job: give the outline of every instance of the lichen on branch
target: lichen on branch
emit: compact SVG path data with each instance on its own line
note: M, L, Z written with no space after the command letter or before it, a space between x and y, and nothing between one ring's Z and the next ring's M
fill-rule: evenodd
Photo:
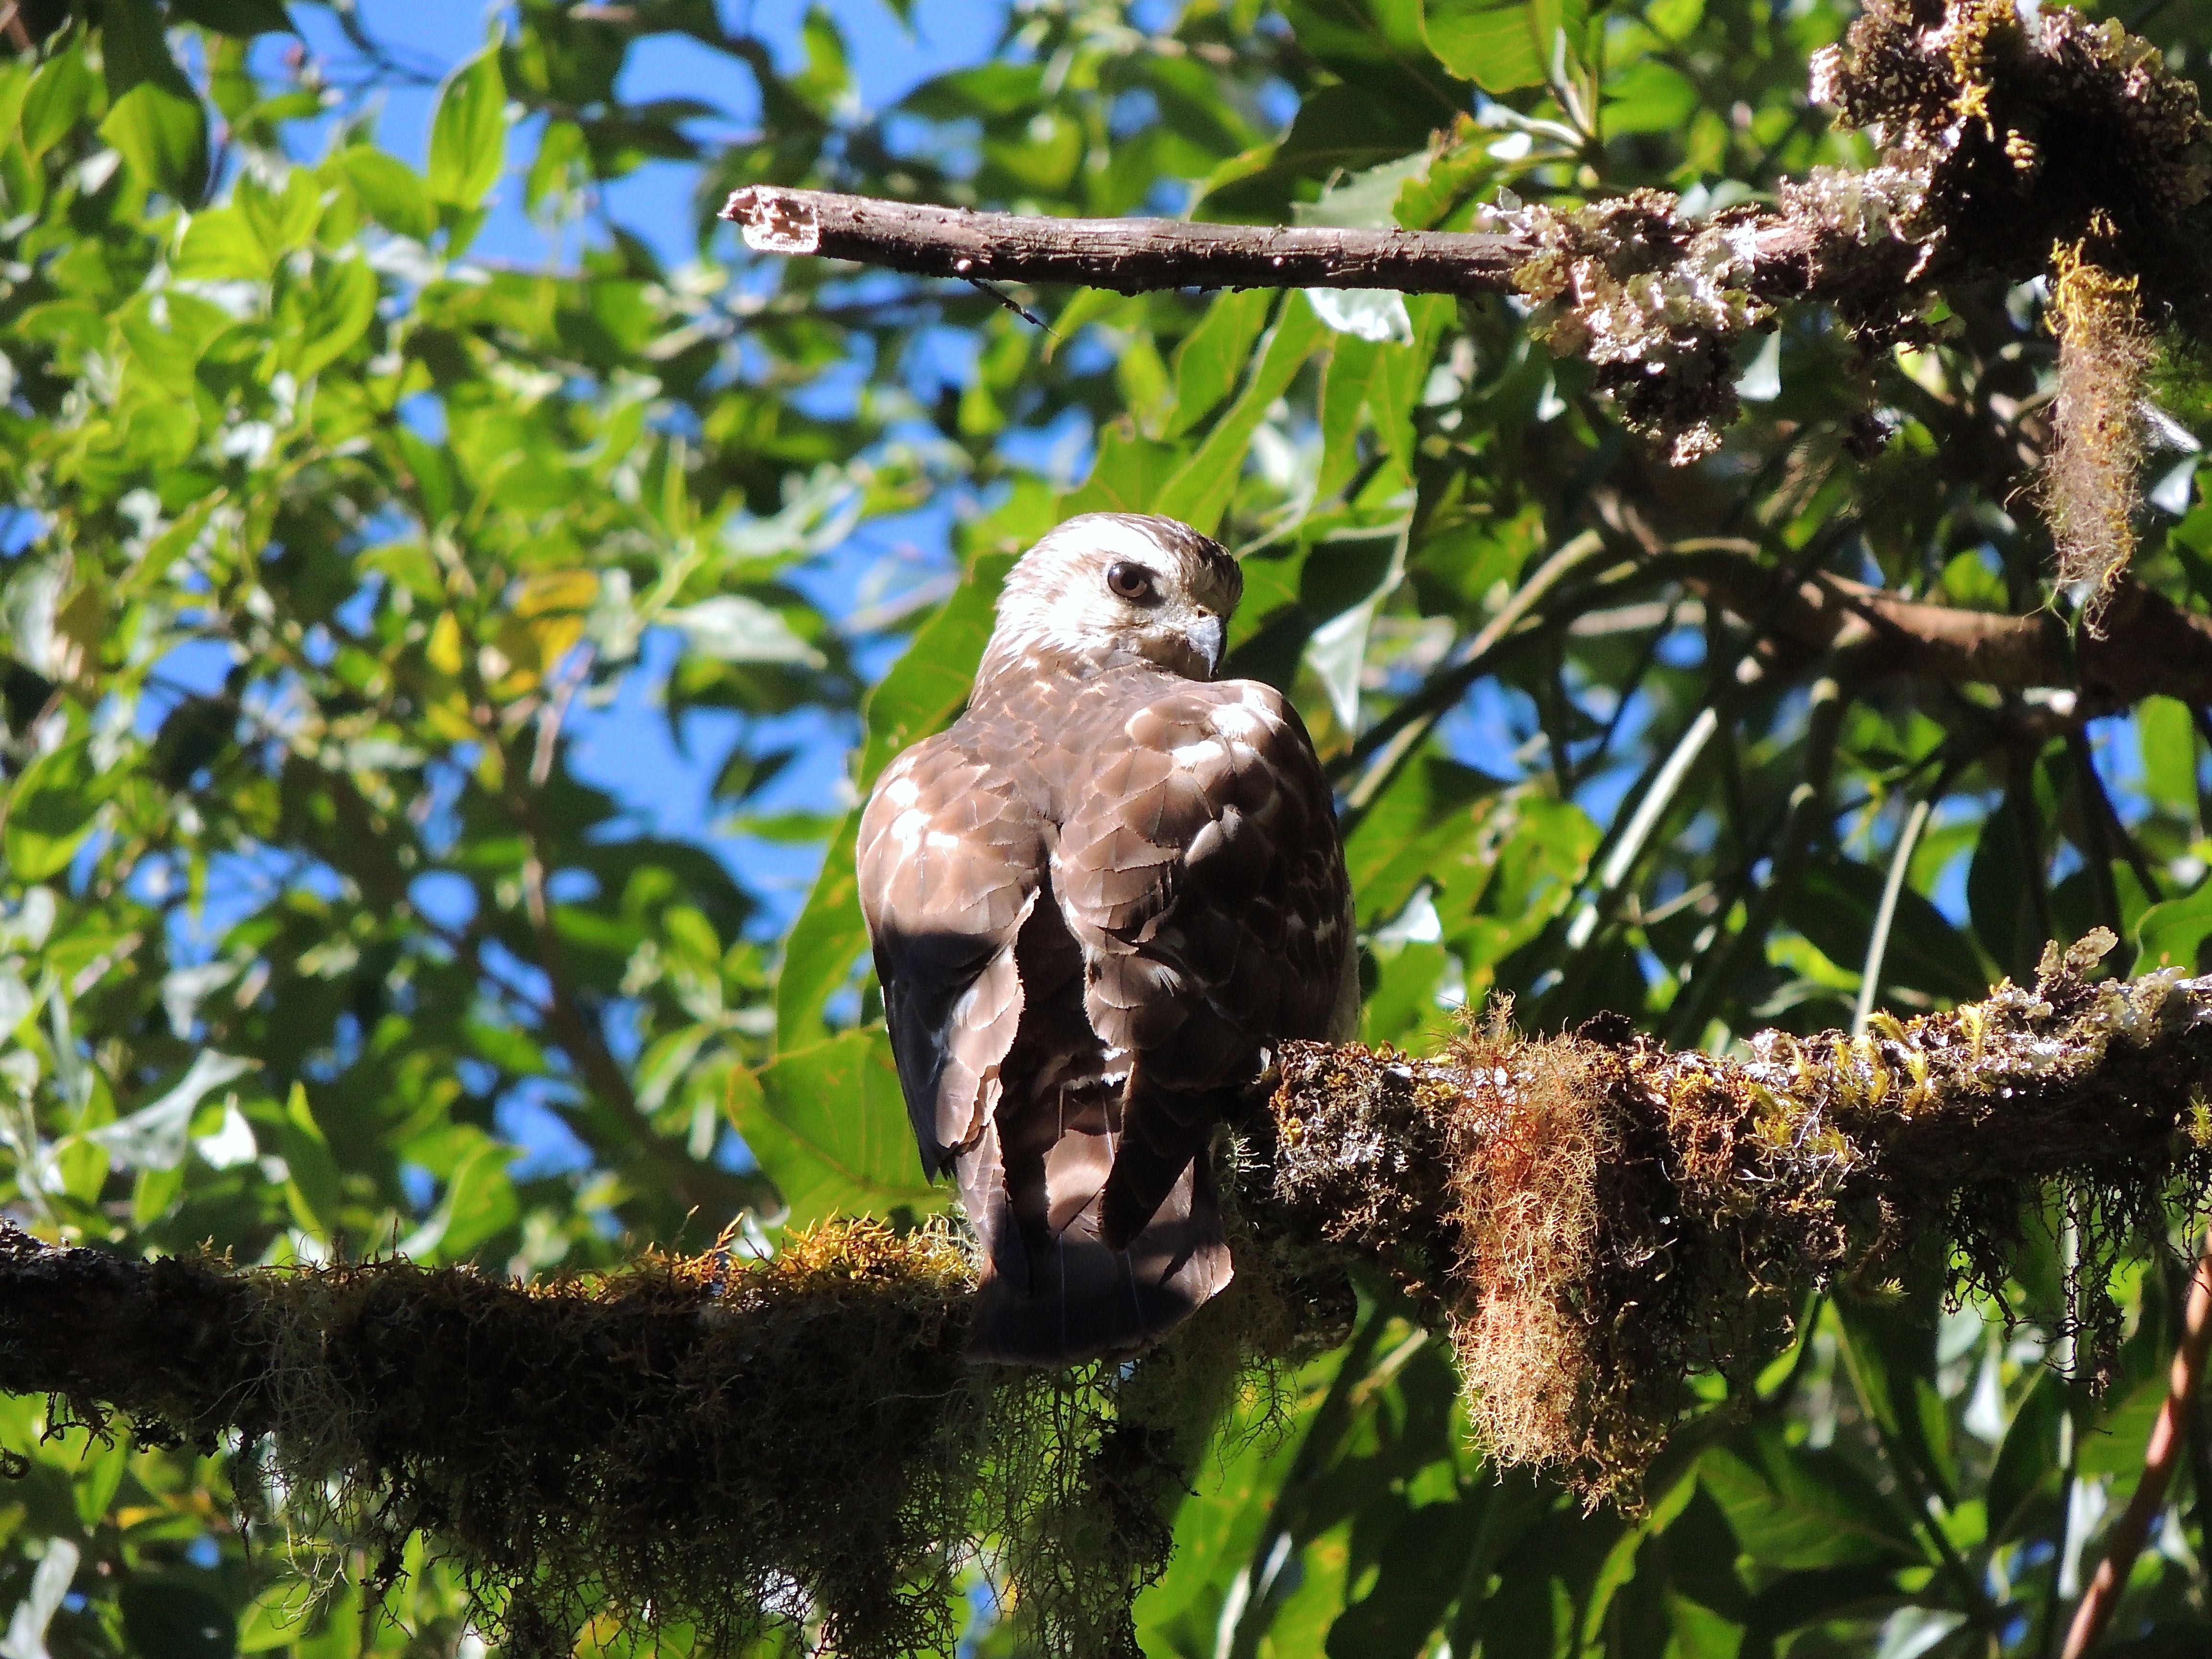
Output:
M2044 507L2057 547L2059 580L2085 588L2084 614L2092 632L2101 632L2108 601L2136 550L2135 518L2142 505L2141 471L2148 441L2145 387L2155 360L2155 341L2144 319L2139 277L2111 269L2097 257L2096 243L2113 241L2112 223L2101 213L2093 218L2092 234L2054 250L2051 314L2060 346L2058 383L2041 484Z

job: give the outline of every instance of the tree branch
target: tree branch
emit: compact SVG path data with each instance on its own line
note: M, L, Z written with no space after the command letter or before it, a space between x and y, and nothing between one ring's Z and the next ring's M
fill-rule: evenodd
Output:
M525 1288L397 1261L241 1272L208 1259L143 1262L48 1247L0 1227L0 1390L50 1394L95 1426L119 1412L145 1438L267 1437L283 1491L342 1493L343 1518L394 1567L412 1530L432 1529L537 1650L564 1652L570 1617L596 1600L740 1634L803 1592L839 1651L867 1656L930 1645L980 1489L1020 1594L1063 1595L1062 1614L1094 1618L1158 1562L1160 1506L1182 1490L1195 1395L1214 1401L1238 1364L1340 1336L1350 1268L1387 1273L1453 1340L1484 1439L1505 1460L1555 1464L1594 1492L1632 1486L1708 1367L1741 1379L1772 1355L1806 1291L1917 1252L1956 1254L1976 1284L2001 1285L2029 1200L2055 1181L2084 1199L2080 1302L2064 1316L2093 1371L2120 1334L2108 1286L2124 1251L2176 1187L2203 1190L2212 1147L2190 1132L2193 1102L2212 1084L2212 978L2089 981L2103 938L2046 958L2035 986L1906 1023L1877 1013L1865 1036L1759 1035L1744 1061L1669 1049L1614 1021L1540 1040L1493 1024L1425 1060L1351 1045L1295 1044L1235 1198L1237 1282L1132 1370L1106 1364L1068 1379L964 1360L969 1265L951 1239L854 1222L787 1237L771 1264L652 1257L617 1275ZM1079 1504L1121 1504L1110 1522L1070 1514Z
M1512 270L1540 250L1527 235L1226 225L1155 219L1061 219L932 206L763 184L736 190L721 211L757 251L843 259L920 276L963 280L1079 284L1130 294L1176 288L1364 288L1425 293L1503 293L1513 290Z
M2148 318L2200 326L2211 310L2201 209L2208 186L2199 160L2208 131L2191 84L2166 71L2143 42L2105 35L2075 11L2049 7L2002 52L1987 46L1997 15L1970 0L1951 0L1940 28L1911 9L1875 3L1851 31L1849 53L1826 50L1813 63L1811 100L1879 135L1881 162L1858 173L1828 167L1778 186L1774 208L1736 207L1703 219L1682 215L1675 196L1648 189L1578 208L1484 208L1476 232L1246 226L1151 220L1062 220L900 203L759 183L733 191L722 211L756 251L845 259L914 274L976 282L1080 283L1128 293L1179 288L1374 288L1462 295L1515 292L1534 304L1530 331L1554 351L1584 357L1631 428L1662 441L1677 465L1711 453L1737 410L1735 348L1747 334L1771 329L1784 302L1831 307L1864 348L1882 348L1914 331L1929 299L1963 278L2019 279L2050 268L2061 246L2078 264L2094 223L2100 265L2124 270ZM2044 143L2040 134L2103 134L2097 146ZM2084 507L2069 489L2053 505Z
M1771 637L1810 659L1839 649L1854 652L1856 678L1910 678L1938 684L1980 684L2011 690L2050 690L2073 692L2078 719L2114 712L2158 694L2197 707L2212 702L2212 618L2188 612L2130 578L2115 585L2099 634L2071 635L2055 613L2039 612L2023 617L1933 605L1820 572L1796 581L1753 561L1747 543L1740 552L1707 545L1689 552L1662 551L1658 569L1679 574L1692 590L1743 619L1763 625Z
M2131 1570L2160 1508L2187 1439L2208 1351L2212 1348L2212 1238L2209 1238L2190 1280L2182 1338L2170 1368L2168 1389L2146 1449L2144 1471L2125 1510L2112 1529L2106 1550L2081 1601L2065 1641L2062 1659L2084 1659L2094 1648L2116 1612Z

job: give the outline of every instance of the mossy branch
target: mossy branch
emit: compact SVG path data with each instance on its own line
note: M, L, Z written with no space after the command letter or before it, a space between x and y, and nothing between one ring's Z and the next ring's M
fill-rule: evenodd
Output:
M1495 1024L1430 1061L1300 1044L1288 1057L1274 1107L1280 1146L1274 1177L1280 1231L1372 1257L1430 1304L1453 1334L1478 1431L1505 1461L1557 1465L1592 1492L1631 1486L1687 1402L1689 1378L1703 1370L1742 1379L1774 1353L1802 1296L1849 1272L1940 1249L1959 1263L1969 1282L2001 1293L2024 1217L2044 1190L2060 1183L2087 1241L2070 1318L2093 1369L2109 1361L2120 1321L2106 1282L2120 1253L2160 1227L2169 1196L2200 1202L2212 1171L2212 982L2171 972L2094 983L2085 975L2114 941L2101 929L2069 953L2051 949L2032 990L2003 985L1984 1001L1907 1021L1877 1014L1867 1036L1759 1034L1741 1060L1671 1050L1626 1027L1532 1041Z
M599 1603L735 1638L775 1617L804 1618L837 1652L887 1655L950 1641L945 1594L969 1537L990 1538L1005 1583L1056 1651L1130 1652L1129 1598L1164 1562L1167 1510L1241 1374L1327 1332L1347 1272L1381 1269L1453 1334L1479 1428L1499 1458L1559 1466L1592 1492L1628 1488L1685 1406L1694 1372L1744 1375L1773 1354L1806 1291L1924 1248L1952 1251L1971 1281L2001 1288L2024 1215L2057 1182L2087 1237L2075 1316L2088 1354L2109 1353L2118 1320L2106 1285L2118 1255L2212 1173L2203 1095L2212 1079L2212 981L2170 972L2100 984L2086 976L2109 937L2047 958L2037 985L1850 1038L1762 1034L1741 1060L1680 1052L1601 1024L1560 1038L1522 1038L1497 1021L1433 1059L1306 1044L1286 1055L1270 1124L1238 1172L1238 1284L1140 1364L1063 1376L975 1366L965 1358L968 1257L951 1236L851 1222L790 1239L773 1262L653 1257L621 1273L525 1287L397 1261L243 1271L213 1260L138 1262L0 1231L0 1389L54 1395L53 1421L126 1422L143 1439L235 1442L297 1508L310 1493L389 1576L416 1529L464 1564L519 1652L563 1651L582 1608Z

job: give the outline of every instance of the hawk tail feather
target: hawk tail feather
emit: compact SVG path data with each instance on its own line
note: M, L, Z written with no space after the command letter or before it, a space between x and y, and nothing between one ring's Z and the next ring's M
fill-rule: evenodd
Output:
M973 1358L1007 1363L1059 1365L1137 1352L1173 1328L1230 1282L1233 1271L1206 1160L1193 1160L1152 1217L1121 1249L1102 1237L1097 1192L1060 1229L1016 1214L990 1156L962 1170L968 1189L966 1208L976 1223L984 1260L969 1346ZM988 1197L975 1189L987 1181L994 1190Z

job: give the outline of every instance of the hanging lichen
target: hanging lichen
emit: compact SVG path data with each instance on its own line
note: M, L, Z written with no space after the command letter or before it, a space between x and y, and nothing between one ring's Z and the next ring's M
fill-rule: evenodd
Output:
M2146 383L2156 356L2154 338L2143 318L2139 279L2117 272L2098 257L2117 240L2110 220L2094 216L2090 235L2054 249L2050 318L2060 345L2058 379L2040 493L2057 551L2059 580L2082 586L2085 621L2096 632L2106 601L2133 556L2142 495L2140 474L2147 447Z
M2212 985L2169 973L2093 985L2085 975L2112 939L2101 934L2069 954L2051 951L2033 991L2003 986L1985 1002L1905 1023L1881 1016L1868 1036L1760 1035L1745 1061L1668 1050L1618 1024L1554 1039L1522 1039L1497 1019L1433 1060L1303 1044L1285 1061L1277 1182L1287 1225L1352 1244L1385 1232L1419 1248L1382 1257L1451 1329L1478 1432L1501 1459L1559 1467L1592 1493L1630 1491L1689 1400L1689 1379L1704 1370L1744 1380L1776 1352L1805 1292L1932 1243L1952 1251L1970 1282L2001 1290L2021 1217L2046 1183L2063 1176L2085 1231L2083 1272L2069 1316L2094 1370L2110 1358L2119 1329L2106 1285L2115 1261L2176 1188L2197 1199L2212 1173L2212 1151L2189 1133L2192 1103L2212 1080Z

